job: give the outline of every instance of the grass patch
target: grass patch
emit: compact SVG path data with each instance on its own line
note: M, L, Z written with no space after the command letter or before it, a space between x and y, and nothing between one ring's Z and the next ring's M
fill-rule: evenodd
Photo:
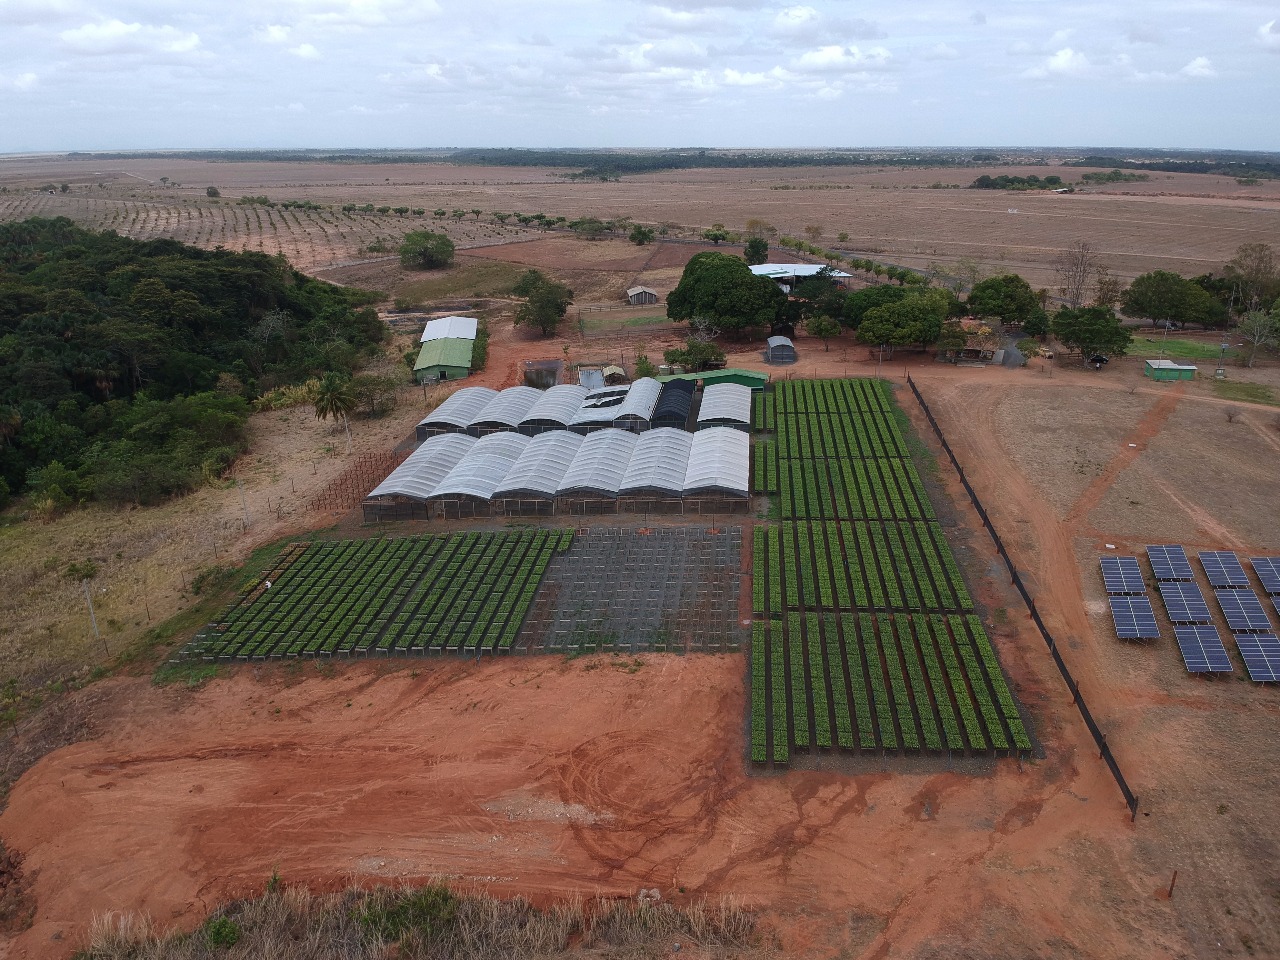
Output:
M425 272L421 276L405 284L395 291L396 299L412 303L423 303L447 297L494 297L509 296L516 281L527 268L521 265L497 261L483 260L464 264L444 270Z
M1220 398L1237 401L1275 406L1280 406L1274 393L1270 387L1260 384L1235 381L1220 381L1214 380L1213 385L1214 393Z
M597 332L613 330L630 329L669 324L673 321L664 315L618 316L626 311L622 309L618 311L602 311L583 313L582 322L586 330Z
M1169 338L1162 343L1159 337L1135 337L1128 351L1129 356L1142 358L1160 356L1163 345L1163 356L1168 359L1217 360L1222 352L1219 345L1197 341ZM1227 349L1226 359L1232 359L1237 355L1235 350Z

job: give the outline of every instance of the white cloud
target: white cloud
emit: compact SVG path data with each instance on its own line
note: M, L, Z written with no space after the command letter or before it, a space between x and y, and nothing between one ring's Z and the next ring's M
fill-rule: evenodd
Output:
M783 9L775 15L773 23L776 28L791 31L799 29L806 29L817 24L819 17L818 11L811 6L791 6Z
M939 43L927 49L923 55L926 59L933 60L952 60L959 59L960 55L959 51L955 48L945 43Z
M778 86L778 79L762 72L743 72L730 68L725 68L722 75L723 81L727 86Z
M1265 48L1273 52L1280 53L1280 27L1277 20L1274 19L1259 27L1257 31L1258 42Z
M31 72L27 72L19 75L12 80L9 85L14 89L22 92L26 92L35 88L38 82L38 78L36 74Z
M1209 58L1202 56L1195 58L1183 67L1179 72L1182 76L1193 78L1212 78L1218 76Z
M317 59L321 56L319 50L313 45L309 43L303 43L295 47L289 48L288 52L293 55L303 59Z
M280 44L288 42L291 30L288 26L276 25L268 25L255 34L255 39L265 43Z
M1035 79L1041 79L1057 76L1079 76L1088 72L1092 66L1086 55L1067 46L1054 53L1040 64L1025 71L1024 76Z
M179 30L169 25L157 27L113 19L62 31L59 35L64 44L75 52L91 55L134 53L159 53L180 54L195 51L200 45L200 37L196 33Z
M806 72L836 73L841 72L858 72L885 67L893 57L884 47L873 47L864 52L857 46L844 47L837 45L828 45L804 53L795 62L796 69Z

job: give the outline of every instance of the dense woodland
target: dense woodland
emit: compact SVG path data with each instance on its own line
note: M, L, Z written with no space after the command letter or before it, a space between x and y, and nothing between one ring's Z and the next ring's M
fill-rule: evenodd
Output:
M28 492L36 504L50 509L87 499L147 503L218 477L244 448L249 402L263 391L333 371L349 372L376 349L386 332L364 293L332 286L294 271L285 259L252 252L206 251L170 240L136 241L109 232L90 233L61 218L0 225L0 496Z

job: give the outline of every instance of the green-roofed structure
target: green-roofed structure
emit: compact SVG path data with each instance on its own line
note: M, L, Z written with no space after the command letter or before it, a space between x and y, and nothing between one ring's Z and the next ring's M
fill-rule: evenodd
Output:
M704 386L720 383L732 383L762 390L769 380L767 373L738 368L726 369L658 376L657 380L664 383L673 380L701 381Z
M469 339L441 338L424 342L414 368L415 381L420 384L439 381L463 379L470 374L474 345L474 341Z

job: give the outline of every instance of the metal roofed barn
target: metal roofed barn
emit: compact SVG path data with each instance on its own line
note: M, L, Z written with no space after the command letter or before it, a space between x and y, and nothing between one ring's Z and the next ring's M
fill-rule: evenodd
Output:
M553 500L563 480L586 438L569 431L560 430L540 434L532 438L494 493L494 499L532 499Z
M643 286L633 286L626 291L628 301L630 305L641 305L656 304L660 298L656 290Z
M751 428L752 400L752 391L750 387L729 383L719 383L705 387L697 421L697 429L701 431L707 428L721 426L749 432Z
M526 386L515 386L502 391L492 398L488 404L476 414L467 426L467 432L477 436L499 431L515 431L542 397L542 391Z
M693 434L683 491L685 495L720 493L745 498L749 497L750 438L747 434L735 429L722 427L712 427Z
M429 340L423 344L414 368L415 381L419 383L462 379L469 375L474 351L474 340L451 338Z
M691 380L673 380L663 384L662 389L652 415L651 422L653 428L666 427L674 427L684 429L687 425L695 390L695 382Z
M610 428L592 433L585 438L557 491L557 496L589 494L599 496L616 497L639 437L622 430Z
M549 430L566 430L588 394L587 388L571 384L563 384L550 387L544 391L519 425L520 432L531 436Z
M641 435L633 450L618 492L620 496L653 495L678 498L682 496L689 457L694 435L680 429L665 427L651 430Z
M450 338L459 339L476 340L478 328L478 320L474 318L455 316L432 319L426 325L419 341L423 343L433 340Z
M436 434L447 432L459 432L465 429L475 417L492 399L498 395L498 391L487 387L474 386L459 389L447 398L433 411L417 424L416 435L420 440Z
M772 364L789 364L797 362L798 357L793 343L789 338L781 336L773 336L768 338L765 353L765 361Z

